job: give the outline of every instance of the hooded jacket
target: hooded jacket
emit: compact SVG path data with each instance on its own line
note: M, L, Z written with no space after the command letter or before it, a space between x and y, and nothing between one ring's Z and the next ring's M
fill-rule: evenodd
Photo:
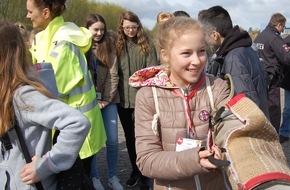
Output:
M162 67L149 67L136 72L129 78L129 84L133 87L140 88L137 93L136 97L135 114L135 131L136 141L137 165L142 173L144 175L154 179L154 189L162 190L169 189L173 190L218 189L231 189L227 178L222 170L207 170L200 165L200 160L198 154L200 147L193 148L178 152L175 151L176 141L177 134L186 133L190 125L188 121L186 112L190 113L193 129L198 136L203 136L208 134L209 124L209 118L213 111L210 105L210 99L206 88L205 77L209 78L211 90L213 94L214 106L217 110L226 103L229 97L229 87L226 81L216 78L211 75L203 74L197 83L189 85L187 89L182 89L174 85L169 78L170 71ZM153 98L152 87L156 87L158 99L159 118L157 130L158 134L156 134L156 130L152 128L152 123L154 116L157 112ZM222 147L222 140L226 138L221 138L215 142ZM188 106L186 106L186 101L188 101Z
M54 70L58 91L58 98L64 102L85 114L91 123L91 128L80 152L80 157L83 159L93 155L102 148L106 140L106 135L100 110L96 98L96 94L85 56L85 52L88 51L91 45L91 35L90 31L84 28L80 28L73 23L69 22L64 22L63 17L60 16L53 19L44 31L39 32L35 37L30 51L31 51L34 63L49 62L52 64Z
M223 78L225 74L230 74L233 79L235 90L235 94L243 93L258 105L261 110L268 116L267 95L267 86L265 69L261 63L257 54L252 47L252 41L249 35L246 31L241 31L238 26L235 26L228 34L225 38L222 44L216 53L215 64L212 65L212 67L218 67L217 71L210 70L209 73Z

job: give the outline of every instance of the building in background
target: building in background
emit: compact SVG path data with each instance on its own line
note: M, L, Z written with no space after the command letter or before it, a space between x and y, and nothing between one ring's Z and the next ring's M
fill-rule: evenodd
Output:
M290 33L290 27L285 27L285 28L282 34L285 35L289 35Z

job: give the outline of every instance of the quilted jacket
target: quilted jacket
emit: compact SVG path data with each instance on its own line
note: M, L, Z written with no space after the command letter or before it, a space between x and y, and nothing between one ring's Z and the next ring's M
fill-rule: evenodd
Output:
M229 95L229 86L226 81L216 78L211 75L203 74L198 82L189 86L188 89L182 89L174 85L170 80L168 76L170 71L162 67L150 67L136 72L129 78L129 84L134 87L139 88L136 98L135 115L135 131L136 139L137 165L142 173L144 175L154 179L154 189L158 190L169 189L175 190L216 189L231 189L228 179L222 169L210 170L203 168L200 164L198 153L201 149L198 147L189 149L179 152L175 152L176 140L177 134L186 133L189 125L186 114L186 109L185 98L189 101L189 111L192 123L195 133L199 136L208 134L210 116L213 111L210 105L210 101L206 86L205 77L209 77L210 85L212 90L214 106L217 110L227 102ZM156 112L152 90L152 86L157 87L159 118L157 132L152 127L152 121ZM219 146L223 145L224 134L216 134L215 143ZM233 122L228 122L234 125L237 121L233 118Z

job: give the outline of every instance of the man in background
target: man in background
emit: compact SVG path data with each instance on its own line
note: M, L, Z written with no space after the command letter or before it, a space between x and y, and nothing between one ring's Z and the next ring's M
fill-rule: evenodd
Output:
M283 15L279 13L274 13L271 17L269 22L265 29L255 38L254 44L257 49L259 57L264 65L268 76L268 102L270 117L270 121L278 133L279 133L281 114L280 91L280 87L283 76L283 65L290 66L290 55L289 50L282 37L281 38L281 33L283 32L285 27L286 19Z
M204 25L207 36L207 41L209 46L208 53L210 58L207 72L223 79L226 74L230 74L232 77L234 85L234 90L235 94L243 93L257 104L267 117L268 116L267 95L267 86L265 74L257 54L252 47L252 42L251 38L247 32L240 29L239 26L233 26L231 18L227 10L220 6L213 6L213 7L199 12L198 18Z

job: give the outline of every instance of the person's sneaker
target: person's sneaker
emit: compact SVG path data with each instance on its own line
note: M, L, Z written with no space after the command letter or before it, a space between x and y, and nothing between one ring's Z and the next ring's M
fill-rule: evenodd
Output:
M123 190L123 188L119 181L119 180L116 176L112 176L114 177L108 179L108 184L109 188L111 188L113 190Z
M279 142L281 143L285 143L283 142L289 141L289 137L286 137L282 135L279 135Z
M96 190L105 190L102 184L101 183L100 178L97 178L93 177L92 180L94 186Z
M140 176L137 174L131 174L130 178L126 181L126 186L128 187L132 187L136 186L139 180L140 180Z

